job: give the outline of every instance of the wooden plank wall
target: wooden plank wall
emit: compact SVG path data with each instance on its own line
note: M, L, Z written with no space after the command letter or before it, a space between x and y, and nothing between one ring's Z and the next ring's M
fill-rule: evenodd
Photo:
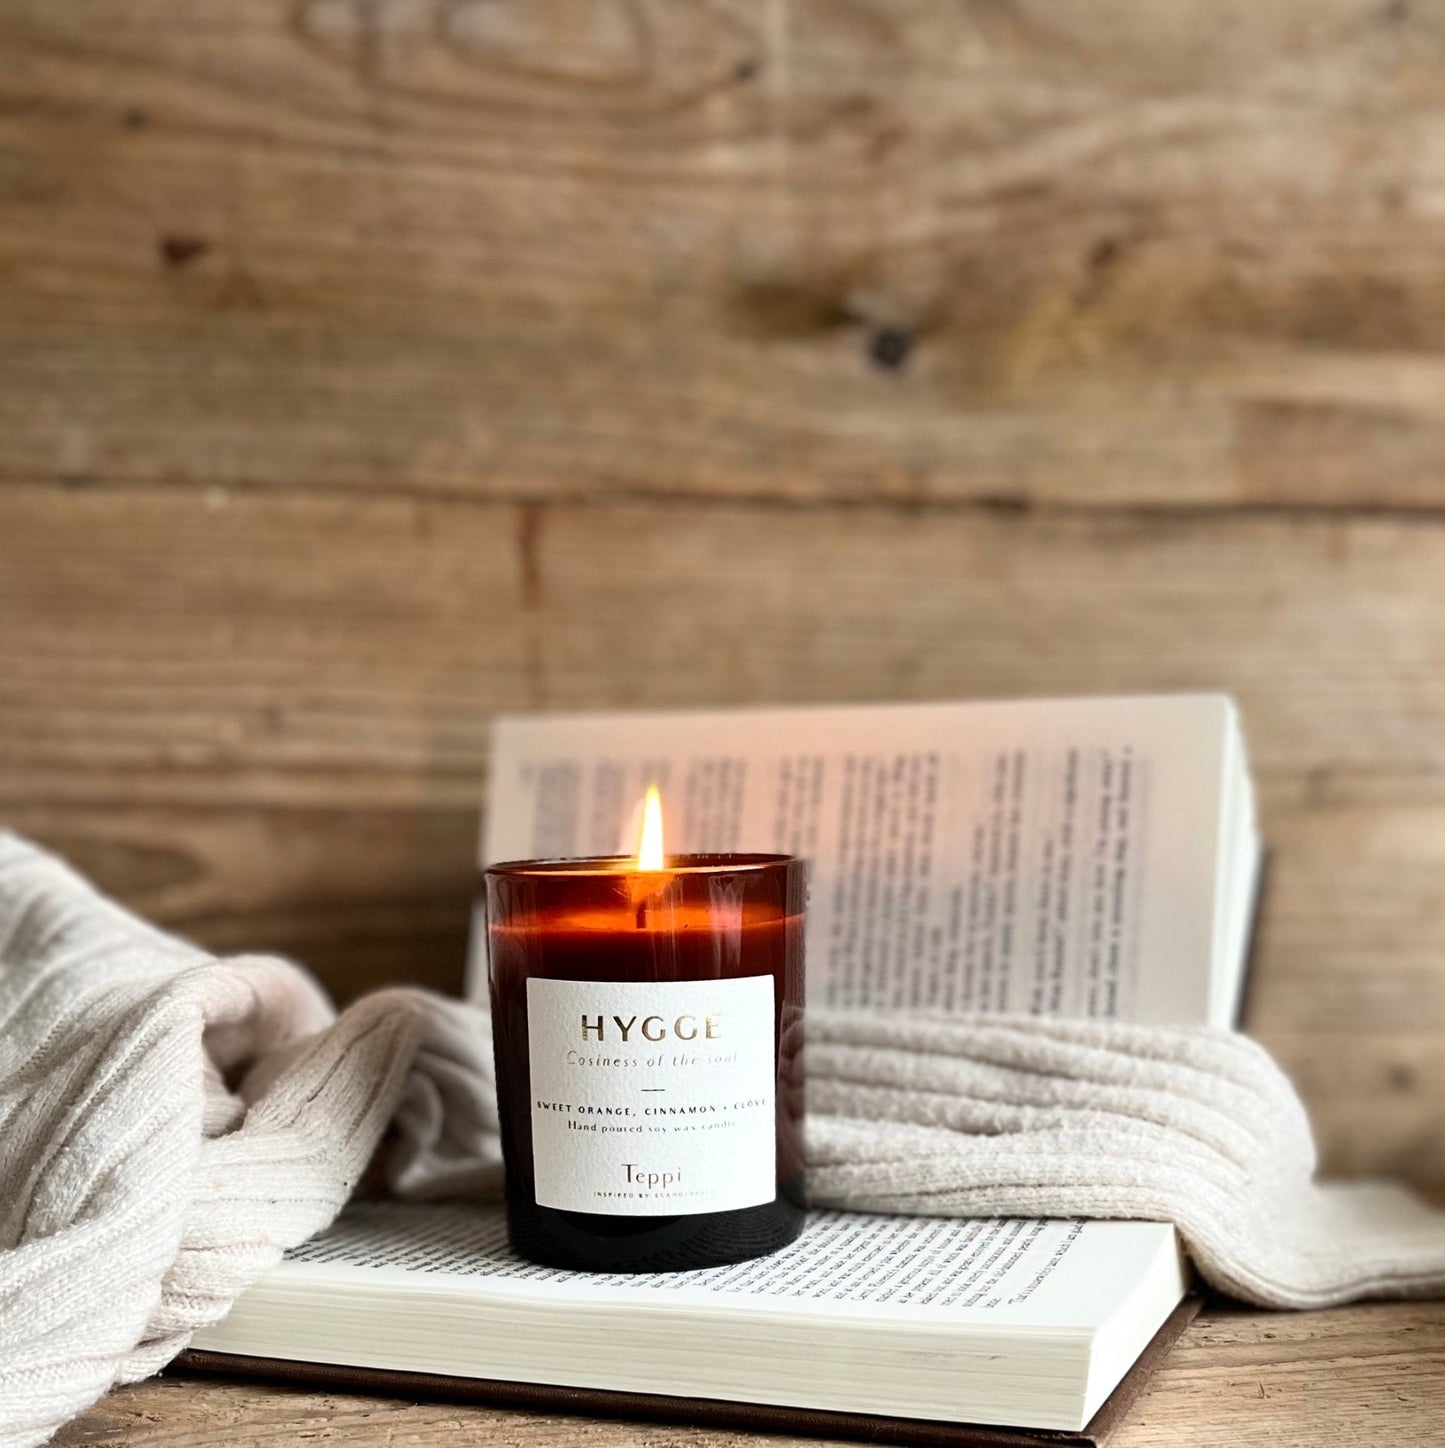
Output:
M65 851L125 900L220 948L278 947L310 962L341 996L401 974L452 987L459 978L489 714L500 707L883 699L1225 686L1243 703L1276 861L1250 1020L1307 1093L1330 1167L1445 1177L1445 17L1413 0L1115 0L1087 6L981 0L2 0L0 16L0 818Z

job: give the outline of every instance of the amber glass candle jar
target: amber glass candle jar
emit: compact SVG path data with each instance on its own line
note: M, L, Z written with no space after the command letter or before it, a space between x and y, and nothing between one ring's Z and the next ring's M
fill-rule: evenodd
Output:
M647 871L627 857L501 864L486 871L491 1004L511 1243L519 1254L548 1265L609 1272L677 1270L737 1261L775 1250L796 1238L804 1217L802 1032L805 866L793 857L768 855L683 855Z

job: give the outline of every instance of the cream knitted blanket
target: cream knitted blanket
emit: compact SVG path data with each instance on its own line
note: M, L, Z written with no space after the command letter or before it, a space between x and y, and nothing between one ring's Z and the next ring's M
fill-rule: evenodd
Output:
M413 990L384 991L357 1002L338 1018L305 972L272 957L218 959L149 926L100 896L53 856L0 831L0 1446L37 1444L113 1385L153 1374L281 1255L331 1221L374 1159L391 1192L411 1198L494 1193L500 1182L487 1019L478 1011ZM1229 1033L1021 1019L856 1017L811 1012L808 1037L810 1194L820 1204L884 1212L1125 1217L1174 1221L1208 1282L1256 1304L1302 1307L1445 1289L1445 1219L1387 1186L1318 1187L1309 1128L1294 1092L1260 1047Z

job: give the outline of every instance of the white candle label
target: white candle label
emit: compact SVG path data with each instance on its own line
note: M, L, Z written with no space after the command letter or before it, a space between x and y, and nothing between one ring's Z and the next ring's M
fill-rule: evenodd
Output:
M770 976L659 983L593 982L531 978L527 981L532 1128L536 1199L541 1206L609 1215L660 1216L711 1212L771 1203L776 1193L774 982Z

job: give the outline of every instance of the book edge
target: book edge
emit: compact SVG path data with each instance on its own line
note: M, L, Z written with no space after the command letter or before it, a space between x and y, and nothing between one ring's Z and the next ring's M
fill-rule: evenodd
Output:
M1083 1430L1075 1432L932 1421L766 1404L515 1382L250 1356L186 1348L170 1366L182 1374L248 1378L295 1386L396 1396L435 1398L479 1405L575 1415L629 1418L820 1437L834 1437L923 1448L1013 1448L1033 1444L1102 1448L1120 1425L1159 1364L1199 1311L1202 1299L1191 1293L1176 1307Z

